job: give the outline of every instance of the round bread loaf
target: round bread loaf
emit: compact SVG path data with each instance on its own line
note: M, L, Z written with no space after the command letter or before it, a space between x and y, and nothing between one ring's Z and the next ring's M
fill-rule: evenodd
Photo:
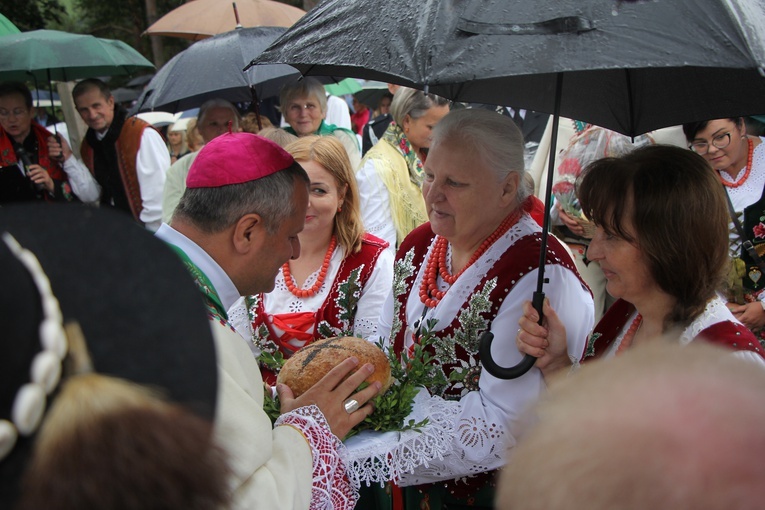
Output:
M372 364L376 369L367 380L368 384L378 380L383 386L378 394L383 394L388 388L392 382L390 366L386 355L374 344L366 340L355 337L336 337L318 340L303 347L287 360L278 375L277 382L285 384L291 389L296 397L300 395L309 389L332 369L344 360L353 356L358 358L360 367L367 363Z

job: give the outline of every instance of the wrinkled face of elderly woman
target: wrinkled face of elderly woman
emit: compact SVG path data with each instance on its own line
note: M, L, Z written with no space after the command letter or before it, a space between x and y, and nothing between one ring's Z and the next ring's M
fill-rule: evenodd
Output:
M423 193L431 226L435 233L444 237L458 250L474 250L495 230L510 211L518 205L516 197L519 183L519 174L512 172L502 178L481 159L472 146L457 139L447 139L439 141L432 146L424 167Z
M311 96L296 97L289 101L287 105L284 105L283 111L286 121L293 129L299 137L311 135L318 130L325 115L321 108L321 104L318 99L311 95Z

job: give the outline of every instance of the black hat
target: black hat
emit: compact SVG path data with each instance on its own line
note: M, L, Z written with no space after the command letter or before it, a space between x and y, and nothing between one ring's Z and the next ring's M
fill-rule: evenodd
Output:
M165 244L124 214L82 205L22 204L0 208L0 234L9 233L22 249L30 251L37 259L59 303L64 322L76 321L82 330L94 371L156 388L172 402L179 404L211 421L214 416L217 381L215 347L205 310L199 293L179 258ZM13 403L19 388L30 382L31 362L41 350L40 323L50 313L32 274L11 249L6 238L0 242L0 420L10 420ZM0 461L0 507L10 508L16 498L18 482L31 452L33 437L20 436L10 453Z

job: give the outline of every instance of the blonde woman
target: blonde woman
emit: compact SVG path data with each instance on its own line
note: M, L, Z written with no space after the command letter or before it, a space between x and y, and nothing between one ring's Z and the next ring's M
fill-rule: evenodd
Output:
M176 162L177 160L186 155L191 153L186 140L186 128L181 124L177 123L170 126L167 133L167 138L168 142L167 144L170 156L171 164Z
M299 257L284 264L276 277L275 288L272 292L251 297L246 300L249 319L253 330L255 353L274 354L278 351L286 358L303 346L317 339L336 336L375 337L380 310L391 289L393 270L393 257L386 242L365 232L360 215L358 190L347 154L342 144L333 137L306 136L288 145L286 149L307 172L310 179L309 200L304 229L299 235L300 251ZM273 375L264 370L264 379L273 384Z
M385 240L395 249L412 230L428 220L421 188L422 184L423 164L429 147L432 128L450 111L449 101L436 95L402 87L396 93L390 108L393 120L379 141L366 154L356 175L359 185L363 221L369 231Z

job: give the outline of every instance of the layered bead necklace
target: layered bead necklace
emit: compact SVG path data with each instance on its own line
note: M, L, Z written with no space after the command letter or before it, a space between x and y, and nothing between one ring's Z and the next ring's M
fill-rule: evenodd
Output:
M316 295L322 286L325 280L331 258L337 243L335 236L332 236L328 249L326 253L318 276L316 281L312 287L308 289L302 289L298 288L291 274L288 261L283 265L281 269L287 288L293 295L299 298L307 298Z
M733 188L737 188L744 184L748 178L751 172L753 163L753 153L754 145L752 140L748 138L748 155L746 168L744 174L741 178L734 182L726 181L723 177L719 170L718 175L723 185L727 187Z
M455 275L450 274L447 261L448 242L446 238L438 236L428 261L423 279L420 286L419 296L422 303L429 308L434 308L448 291L442 291L438 289L437 278L439 274L443 280L451 286L471 266L501 237L519 220L523 210L519 208L507 216L493 233L483 241L479 247L473 254L466 265Z
M642 323L642 314L637 314L635 318L626 332L622 340L617 349L616 356L620 354L625 350L629 348L632 344L635 336Z

